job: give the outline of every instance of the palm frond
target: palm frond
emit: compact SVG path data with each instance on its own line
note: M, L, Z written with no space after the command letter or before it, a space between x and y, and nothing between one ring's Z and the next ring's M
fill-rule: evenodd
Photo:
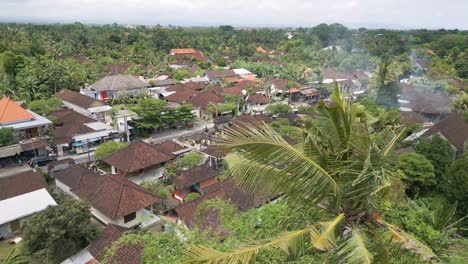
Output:
M390 238L392 243L401 244L403 248L407 249L419 255L421 260L429 260L433 258L437 258L437 256L433 253L432 249L409 234L390 224L389 224L378 218L375 218L377 222L388 229L390 233Z
M224 252L203 246L199 246L191 247L184 251L185 254L191 258L190 263L227 264L249 263L256 254L265 249L280 249L289 254L298 254L304 251L306 234L309 232L309 228L305 229L287 232L281 234L275 238L267 242L254 244L241 247L240 249L228 252Z
M310 157L301 149L290 145L275 131L270 127L262 123L257 123L253 124L243 124L232 129L228 129L223 137L216 143L222 147L237 151L238 155L252 162L276 168L281 170L283 176L288 175L288 177L280 177L274 180L283 183L284 193L292 200L299 198L303 200L305 195L314 200L320 200L329 194L338 192L338 186L333 177L315 161ZM243 179L244 183L252 185L260 185L266 182L258 182L259 177L248 177L249 170L244 170L238 169L239 175L232 175Z
M317 223L318 229L314 226L310 227L310 234L312 243L314 247L318 249L323 251L330 250L336 246L336 235L337 228L340 224L344 218L344 214L341 214L329 221Z
M372 263L373 257L367 249L365 245L364 239L359 230L355 226L351 232L351 236L348 237L340 248L337 253L340 258L341 256L344 260L344 263L355 264L368 264Z

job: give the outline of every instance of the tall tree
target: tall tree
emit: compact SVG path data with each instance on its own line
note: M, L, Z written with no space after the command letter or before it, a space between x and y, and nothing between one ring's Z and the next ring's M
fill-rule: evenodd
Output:
M363 107L344 98L340 95L338 86L335 82L331 105L320 104L317 111L318 117L305 139L298 147L291 146L270 127L262 124L246 125L248 129L228 130L219 143L224 147L236 151L227 157L230 172L241 186L252 191L283 194L288 203L300 207L315 204L329 216L305 229L286 232L270 240L250 244L234 251L224 252L201 246L190 247L186 252L197 263L249 263L260 250L278 249L293 255L299 255L307 245L328 253L332 263L371 263L374 258L382 254L387 261L391 258L384 244L372 251L368 246L369 240L382 241L381 232L385 232L392 237L392 241L421 255L422 259L426 260L436 257L431 249L401 229L386 222L375 214L374 203L397 181L396 162L392 150L399 137L403 133L403 129L396 130L388 128L380 132L372 132L371 123L372 118L359 118L366 114Z

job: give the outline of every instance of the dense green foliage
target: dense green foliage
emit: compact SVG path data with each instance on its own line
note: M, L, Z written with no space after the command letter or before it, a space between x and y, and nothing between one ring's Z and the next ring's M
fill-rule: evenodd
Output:
M466 202L468 199L468 154L465 154L454 162L452 166L448 169L443 178L442 186L449 199L459 202L460 212L461 216L468 215L468 206Z
M52 98L38 100L32 101L28 103L28 108L32 111L38 114L45 116L49 115L52 112L56 110L62 105L62 101L56 97L52 97Z
M49 207L45 210L36 214L29 219L23 230L23 234L25 247L44 263L59 263L74 253L80 250L87 245L94 237L95 233L91 226L91 214L89 205L87 203L70 199L65 199L62 203L56 206Z
M447 169L452 163L454 158L454 152L449 142L444 139L438 134L436 134L430 139L420 139L416 146L416 152L426 157L434 166L434 170L436 177L437 182L440 182L442 177Z
M265 109L273 115L277 115L286 114L290 112L291 111L291 107L289 105L280 103L276 103L278 104L269 104Z
M14 130L11 128L0 128L0 146L4 146L9 144L13 142L14 140Z
M418 192L423 188L427 190L428 187L434 186L437 184L434 172L434 167L429 160L422 155L415 153L406 153L399 156L399 168L403 173L402 178L406 181L410 183L410 187L411 191ZM417 194L412 194L415 195L417 196Z
M109 141L98 146L95 151L94 154L94 158L97 160L102 160L106 158L111 156L118 151L128 146L128 142L123 142Z

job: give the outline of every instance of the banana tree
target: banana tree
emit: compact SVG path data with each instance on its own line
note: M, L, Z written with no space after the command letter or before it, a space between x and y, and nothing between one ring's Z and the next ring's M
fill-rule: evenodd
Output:
M375 201L389 189L397 176L396 171L396 159L392 150L396 142L403 132L404 128L388 128L374 132L371 125L378 120L369 115L361 105L353 103L340 94L338 86L335 82L331 104L321 103L317 109L317 117L312 126L305 134L302 144L291 146L277 133L270 127L264 124L244 125L225 132L217 144L233 152L226 158L231 174L239 185L254 192L281 193L286 201L292 205L300 207L310 203L326 211L330 217L301 230L289 231L267 241L260 241L245 245L234 251L224 252L202 246L189 247L184 253L191 258L193 263L250 263L256 254L264 250L282 250L289 254L301 253L307 244L329 255L328 261L335 263L372 263L376 254L369 249L369 241L385 241L382 232L387 234L388 240L420 255L422 260L428 260L436 257L432 250L401 229L381 219L376 212ZM384 254L389 252L382 243L379 254ZM388 260L390 256L382 257Z

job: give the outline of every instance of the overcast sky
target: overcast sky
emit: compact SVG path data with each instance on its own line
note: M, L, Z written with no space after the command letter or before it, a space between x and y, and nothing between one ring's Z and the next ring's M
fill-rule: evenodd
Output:
M107 23L160 25L201 26L214 26L222 24L228 24L236 26L305 26L310 27L322 23L330 23L337 22L353 28L364 26L371 28L379 27L394 28L449 28L468 29L468 0L307 0L232 0L228 1L220 0L122 0L118 1L106 0L0 0L0 21L19 22L62 22Z

